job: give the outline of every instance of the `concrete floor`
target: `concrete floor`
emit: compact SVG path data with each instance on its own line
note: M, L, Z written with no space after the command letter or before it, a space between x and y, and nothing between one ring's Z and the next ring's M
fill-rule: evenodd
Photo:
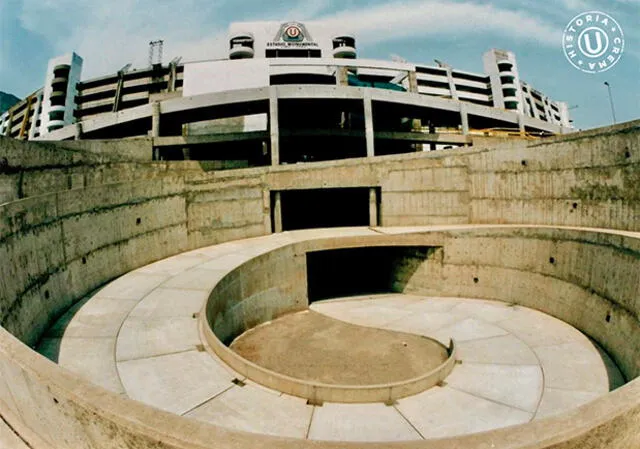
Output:
M5 449L29 449L30 447L19 437L17 435L12 428L8 426L2 418L0 418L0 448Z
M110 390L167 411L230 428L275 435L323 440L368 441L395 441L461 435L521 423L564 412L596 398L623 383L623 378L607 355L576 329L541 312L497 302L456 298L435 298L398 294L346 298L312 304L312 310L354 324L431 336L447 344L451 336L458 341L460 362L443 385L400 400L395 405L326 403L321 406L308 406L305 400L270 390L241 377L201 348L195 318L208 294L198 279L220 276L226 264L241 262L256 252L258 246L274 245L278 235L206 248L165 259L121 277L75 306L48 331L39 347L40 352L65 367Z

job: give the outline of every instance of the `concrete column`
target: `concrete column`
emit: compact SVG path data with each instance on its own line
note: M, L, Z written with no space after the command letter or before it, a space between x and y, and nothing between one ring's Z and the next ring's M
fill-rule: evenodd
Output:
M464 103L460 103L460 110L462 129L462 134L464 135L468 135L469 131L468 115L466 106Z
M5 136L10 137L11 135L11 130L13 126L14 122L14 112L12 109L9 114L9 116L7 124L7 129L5 135Z
M368 88L364 88L364 93L363 97L364 107L365 131L367 157L372 157L375 155L374 144L374 139L373 116L372 107L371 92Z
M518 114L518 122L519 132L521 136L524 136L525 134L525 130L524 117L522 114Z
M83 131L82 130L82 123L79 122L75 124L75 127L74 140L81 140Z
M532 115L534 118L538 119L539 117L538 109L537 109L534 97L533 96L531 91L531 87L529 87L527 92L527 96L531 105ZM526 105L526 101L523 106L524 108Z
M272 207L271 202L271 192L266 188L263 192L263 219L265 231L265 234L271 234L273 231L273 226L271 218L271 211Z
M415 93L419 93L419 89L418 84L417 75L416 71L408 71L408 78L409 88L410 92ZM412 130L417 132L422 130L422 123L421 119L412 118ZM417 151L421 151L422 147L422 144L415 144L413 148Z
M337 66L336 69L336 85L341 86L347 86L348 84L348 68L345 66Z
M376 188L372 187L369 190L369 225L373 227L375 226L379 226L378 219L378 204L377 197Z
M152 102L152 120L151 137L160 137L160 114L161 116L160 107L160 102Z
M283 231L282 220L281 192L274 192L274 200L273 217L274 227L273 232L279 233Z
M408 74L409 92L414 93L419 93L418 86L416 71L415 70L407 72L409 73Z
M451 68L447 68L446 70L452 100L453 99L458 100L458 96L457 91L453 77Z
M29 134L29 139L33 139L35 137L36 127L37 129L36 124L39 117L38 110L39 112L42 101L42 93L37 96L37 98L36 103L34 109L34 113L31 124Z
M279 151L279 131L278 108L278 99L276 87L270 87L269 106L269 117L270 139L271 166L276 166L280 164Z

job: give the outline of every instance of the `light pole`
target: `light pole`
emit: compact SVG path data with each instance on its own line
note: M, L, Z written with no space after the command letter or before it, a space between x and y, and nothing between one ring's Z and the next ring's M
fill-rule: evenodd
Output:
M607 86L608 92L611 108L613 119L613 123L616 124L616 119L614 105L612 97L611 88L610 84L606 81L603 84Z

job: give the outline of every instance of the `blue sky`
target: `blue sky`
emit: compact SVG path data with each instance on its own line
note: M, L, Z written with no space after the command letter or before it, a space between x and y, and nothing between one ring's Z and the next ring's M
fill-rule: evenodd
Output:
M184 61L223 57L228 24L235 21L280 20L321 20L354 32L357 38L359 57L389 60L394 53L411 62L432 64L434 59L445 61L457 69L482 72L482 54L491 47L515 51L522 78L554 99L568 101L576 127L583 129L610 124L612 119L605 80L611 85L618 122L640 118L640 0L492 0L411 0L407 1L315 0L266 2L258 0L170 0L0 0L0 90L23 97L42 86L48 58L75 51L84 58L83 79L115 72L129 62L141 67L146 65L149 40L164 39L164 62L181 55ZM621 60L610 70L597 74L583 73L571 66L564 57L561 42L563 29L575 15L588 10L604 11L618 21L624 31L625 49Z

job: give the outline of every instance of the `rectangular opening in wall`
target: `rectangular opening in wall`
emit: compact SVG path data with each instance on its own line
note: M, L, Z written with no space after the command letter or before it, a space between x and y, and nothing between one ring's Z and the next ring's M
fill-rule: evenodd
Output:
M406 286L416 274L428 276L429 271L427 261L436 259L440 253L437 247L417 246L385 246L383 247L368 247L340 249L310 252L306 254L307 268L308 298L310 303L315 301L348 296L384 293L402 292Z
M364 125L364 112L362 100L340 99L283 99L278 101L278 116L280 135L280 164L292 164L296 163L366 157L367 153Z
M271 197L272 205L271 210L274 215L281 211L282 231L301 229L352 226L370 226L369 187L359 187L357 188L338 188L291 190L272 192ZM277 219L273 215L274 230ZM276 203L278 195L280 203L279 208Z

